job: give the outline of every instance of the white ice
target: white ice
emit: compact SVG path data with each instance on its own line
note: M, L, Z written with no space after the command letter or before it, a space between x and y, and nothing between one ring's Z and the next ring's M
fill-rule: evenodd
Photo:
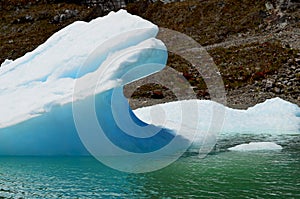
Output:
M242 144L229 148L228 149L228 150L233 151L239 151L243 152L252 151L262 151L277 150L281 150L282 148L283 147L273 142L251 142L248 144Z

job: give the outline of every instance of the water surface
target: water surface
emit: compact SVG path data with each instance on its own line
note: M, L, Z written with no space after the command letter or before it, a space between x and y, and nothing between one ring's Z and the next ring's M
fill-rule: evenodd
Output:
M271 138L264 136L255 139L274 140L285 148L281 151L239 152L226 151L227 147L237 144L248 138L238 137L219 140L216 150L203 159L199 159L197 155L187 154L171 165L159 171L143 174L129 174L113 170L103 165L91 157L0 157L0 198L221 198L300 198L300 136L290 136Z

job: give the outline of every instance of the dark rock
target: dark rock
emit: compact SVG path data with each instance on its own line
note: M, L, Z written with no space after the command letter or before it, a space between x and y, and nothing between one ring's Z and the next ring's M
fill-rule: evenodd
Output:
M71 17L77 16L78 14L78 10L67 10L69 9L65 10L65 14L70 18Z
M272 80L268 79L267 81L266 79L266 88L272 88L274 84L274 80Z
M73 17L76 17L78 14L79 13L78 10L68 10L68 9L64 11L64 13L56 15L54 17L52 22L55 23L59 23L64 21Z
M280 17L277 22L281 24L286 23L287 23L287 16L283 15L285 16Z
M164 98L164 95L162 91L160 90L154 90L152 93L151 97L155 99L160 99Z
M61 14L59 19L60 21L61 22L65 20L66 18L67 20L67 18L66 14Z
M259 11L259 16L262 18L266 18L268 16L267 12L266 12L262 10Z
M60 21L60 17L61 16L58 15L54 16L53 21L55 23L59 23Z
M276 88L275 86L274 91L276 94L280 94L281 93L281 89L277 87Z
M265 6L268 11L275 9L274 8L273 4L269 2L266 2Z
M29 23L34 21L34 19L31 15L27 15L22 17L21 17L13 21L13 24L18 24Z

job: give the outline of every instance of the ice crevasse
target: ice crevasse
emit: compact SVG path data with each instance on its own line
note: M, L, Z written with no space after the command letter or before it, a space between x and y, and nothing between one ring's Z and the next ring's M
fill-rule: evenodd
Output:
M95 109L94 113L100 126L106 133L107 138L120 147L128 151L136 153L146 153L161 149L178 136L178 143L201 145L202 141L213 135L221 136L225 134L242 133L299 134L300 124L300 107L278 98L271 99L246 110L234 110L212 101L190 100L167 103L138 109L133 111L129 108L127 100L122 93L122 87L126 84L162 70L165 66L167 59L167 50L163 42L155 38L158 32L158 27L150 22L121 10L117 12L112 12L106 16L89 22L76 22L57 32L35 50L14 61L5 61L0 68L0 155L89 155L78 134L78 127L74 118L74 103L78 110L82 110L82 116L76 120L93 121L92 116L85 115L85 111L90 109L91 101ZM223 109L225 114L222 123L222 128L217 132L212 132L214 109ZM182 107L192 110L197 109L197 115L191 114L186 115L182 114ZM95 130L93 125L82 123L87 126L87 134ZM124 117L133 121L135 125L127 125ZM162 110L165 116L165 120L155 120L161 116ZM119 123L114 120L120 114ZM132 135L127 135L127 131L134 131ZM157 132L150 136L152 131ZM191 136L192 131L196 136ZM96 141L101 145L101 140ZM136 137L138 133L142 134Z

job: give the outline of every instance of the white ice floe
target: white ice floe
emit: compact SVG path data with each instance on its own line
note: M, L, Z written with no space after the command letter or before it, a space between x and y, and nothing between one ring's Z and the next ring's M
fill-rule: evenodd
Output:
M229 148L228 149L228 150L233 151L254 151L271 150L281 150L282 148L283 147L273 142L251 142L248 144L242 144Z

